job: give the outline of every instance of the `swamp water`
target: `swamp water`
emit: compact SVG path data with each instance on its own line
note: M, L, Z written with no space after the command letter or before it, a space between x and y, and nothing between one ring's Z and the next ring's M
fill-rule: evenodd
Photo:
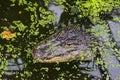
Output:
M98 67L95 63L94 65L94 59L90 61L82 62L82 63L78 61L78 60L67 63L61 63L57 64L59 63L54 64L56 63L50 64L45 64L37 63L33 65L34 64L29 64L25 70L24 67L24 61L21 55L21 58L15 59L8 59L9 64L8 69L9 70L5 72L5 77L4 75L3 80L16 80L14 73L15 71L17 75L18 73L19 75L19 72L23 72L23 74L26 70L26 69L30 71L28 72L32 72L32 76L28 78L24 77L23 78L23 79L30 80L69 80L67 79L72 80L106 80L104 79L108 76L107 75L111 75L110 79L113 80L116 78L114 77L119 77L120 69L120 68L116 69L116 68L102 70L101 67L103 65L98 65ZM16 15L13 16L13 13L17 14L14 12L16 11L15 8L12 12L11 9L8 7L6 7L6 9L2 7L1 10L3 10L3 12L1 16L4 16L8 18L11 18L10 21L11 19L16 17L17 19L21 18L22 20L25 20L27 18L24 14L23 16ZM59 6L56 6L53 5L49 7L49 11L50 10L54 12L58 15L58 19L52 23L55 23L53 24L59 23L59 20L61 15L63 11L63 9L60 10L58 7ZM119 64L119 61L115 58L113 58L113 63ZM0 22L0 25L5 25L9 23L4 23ZM2 4L6 4L4 5L5 7L7 3L5 3L3 0ZM18 77L17 79L20 79L18 74ZM118 72L117 74L113 74L117 72ZM105 72L106 74L105 76L104 74ZM27 23L29 22L24 22ZM107 61L110 59L106 60ZM17 17L19 16L19 18ZM24 19L22 19L23 17ZM119 78L117 79L119 80ZM5 13L7 14L4 14Z

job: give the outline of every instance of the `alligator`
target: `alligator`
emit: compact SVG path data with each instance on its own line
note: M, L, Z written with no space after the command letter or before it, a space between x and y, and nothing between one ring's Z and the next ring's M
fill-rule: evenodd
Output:
M57 32L52 35L44 40L39 42L34 48L32 52L32 54L33 58L37 60L42 63L51 63L64 62L68 62L79 59L80 60L89 60L93 59L94 55L92 52L91 47L90 49L91 43L90 37L91 39L91 37L89 33L85 31L84 32L80 26L71 24L72 25L69 25L65 27L64 27Z

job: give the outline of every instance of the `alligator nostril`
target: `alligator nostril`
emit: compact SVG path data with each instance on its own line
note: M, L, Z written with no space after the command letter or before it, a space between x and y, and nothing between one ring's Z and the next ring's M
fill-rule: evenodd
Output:
M33 50L33 53L36 58L41 57L43 54L44 53L40 50Z

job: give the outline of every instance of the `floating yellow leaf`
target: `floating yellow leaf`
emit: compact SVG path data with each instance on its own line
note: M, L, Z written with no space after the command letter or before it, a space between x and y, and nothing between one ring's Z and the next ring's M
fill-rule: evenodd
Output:
M8 39L14 38L16 35L16 33L10 33L12 32L8 30L4 30L2 33L2 37Z

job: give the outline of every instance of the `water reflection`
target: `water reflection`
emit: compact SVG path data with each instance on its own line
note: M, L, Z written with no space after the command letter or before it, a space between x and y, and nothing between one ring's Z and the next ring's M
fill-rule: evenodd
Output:
M21 58L15 58L17 59L12 58L10 53L8 54L6 54L8 60L8 68L5 72L6 77L7 76L11 76L14 75L14 71L18 71L23 70L24 66L23 68L23 62ZM6 64L7 66L7 63L5 63Z
M53 23L54 25L59 23L62 12L63 14L64 8L59 8L64 5L57 6L53 5L51 5L50 7L49 5L49 10L53 11L53 13L57 15L57 20L53 21Z
M16 59L16 60L12 58L10 59L8 59L8 66L9 64L8 69L5 73L5 75L8 75L9 76L14 74L14 70L15 71L23 70L23 63L21 59L21 58Z

